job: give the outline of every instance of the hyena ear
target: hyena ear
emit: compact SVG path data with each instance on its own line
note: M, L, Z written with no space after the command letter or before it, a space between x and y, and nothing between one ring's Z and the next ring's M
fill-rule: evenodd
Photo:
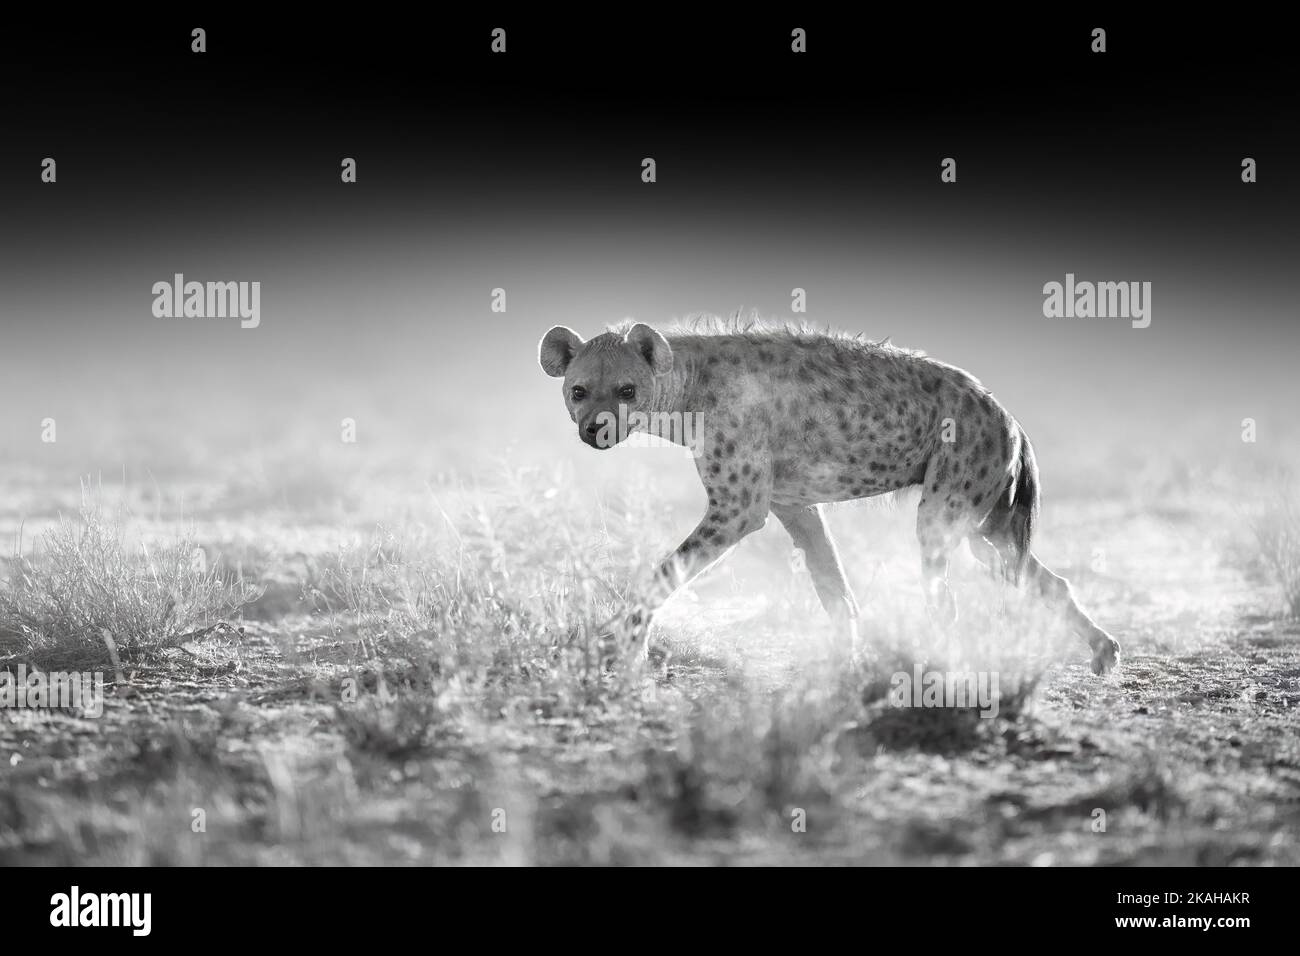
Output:
M563 377L570 363L583 343L583 339L567 327L557 326L550 329L542 339L539 345L539 363L547 375L554 377Z
M626 333L625 342L633 347L649 364L656 375L667 374L673 367L673 357L671 347L664 336L646 324L637 323Z

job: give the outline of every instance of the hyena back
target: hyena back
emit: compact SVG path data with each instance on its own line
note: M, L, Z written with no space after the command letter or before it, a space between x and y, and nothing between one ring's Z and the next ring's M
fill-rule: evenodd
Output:
M753 326L732 330L688 329L659 332L642 323L613 329L586 341L565 327L552 328L541 341L538 358L546 373L564 379L565 404L584 442L601 449L627 438L627 424L665 413L703 422L694 437L695 463L707 493L707 511L697 527L660 565L645 609L632 615L633 631L643 637L651 609L775 515L803 552L822 606L854 627L858 609L823 514L823 504L879 495L919 484L922 490L917 519L922 574L931 614L950 624L957 614L947 579L950 553L964 538L977 558L1040 593L1091 646L1093 671L1101 674L1117 663L1120 646L1079 607L1067 582L1044 566L1030 549L1039 503L1038 475L1032 447L1018 423L975 378L964 371L909 350L835 334Z

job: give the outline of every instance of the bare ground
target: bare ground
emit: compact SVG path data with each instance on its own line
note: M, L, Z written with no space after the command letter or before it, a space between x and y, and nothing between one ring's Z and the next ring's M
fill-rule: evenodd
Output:
M1010 695L994 720L965 711L891 708L885 695L899 659L931 660L902 517L868 518L901 526L874 573L864 557L882 542L843 535L867 617L863 637L889 648L855 667L826 651L826 633L806 581L790 584L770 568L788 544L775 532L734 570L717 572L658 619L647 666L606 671L584 659L562 621L540 642L471 623L448 645L446 608L425 633L403 633L311 599L316 568L328 559L327 530L316 535L295 515L269 516L249 535L278 541L260 568L269 590L236 627L129 665L98 721L50 711L0 710L0 864L37 864L827 863L838 864L1300 864L1300 627L1277 615L1277 594L1195 508L1158 513L1118 501L1049 509L1045 540L1078 544L1046 553L1125 648L1121 669L1103 680L1090 675L1085 649L1064 635L1043 633L1019 670L1025 693ZM1001 600L968 560L957 571L959 601ZM519 594L493 593L493 602L534 599L523 582ZM834 514L835 527L852 527L854 511ZM507 534L499 542L507 561L516 542ZM241 536L212 523L226 543Z

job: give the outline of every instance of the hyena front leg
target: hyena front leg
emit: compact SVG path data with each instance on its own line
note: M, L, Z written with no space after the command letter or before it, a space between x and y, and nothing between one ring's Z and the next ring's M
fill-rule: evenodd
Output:
M927 488L918 506L917 535L920 546L922 576L928 611L932 619L942 628L949 628L956 622L957 612L955 601L947 579L951 552L965 538L971 527L969 516L959 508L950 507L951 499Z
M705 516L691 533L658 567L645 602L628 613L626 631L633 644L644 644L651 614L674 593L719 560L742 539L765 524L770 502L770 480L765 469L749 461L743 471L736 469L736 481L730 481L731 472L723 471L720 481L707 485L708 505Z
M774 505L772 510L790 535L795 547L802 551L815 588L823 607L849 636L851 646L856 646L859 609L846 577L837 549L827 526L822 506Z
M709 501L705 516L687 538L658 566L652 595L660 603L718 561L747 535L764 526L769 509L770 491L761 475L754 471L749 480L731 484L720 484L707 488Z

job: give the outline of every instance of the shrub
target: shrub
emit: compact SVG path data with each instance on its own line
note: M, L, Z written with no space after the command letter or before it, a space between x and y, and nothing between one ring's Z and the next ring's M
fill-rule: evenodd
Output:
M111 659L115 653L125 662L202 635L258 595L258 588L222 573L218 565L209 566L196 542L185 533L164 544L128 543L120 514L108 516L92 501L86 501L77 519L62 518L43 535L42 544L31 558L17 555L11 560L8 578L0 588L0 636L9 651L41 663L83 663Z

